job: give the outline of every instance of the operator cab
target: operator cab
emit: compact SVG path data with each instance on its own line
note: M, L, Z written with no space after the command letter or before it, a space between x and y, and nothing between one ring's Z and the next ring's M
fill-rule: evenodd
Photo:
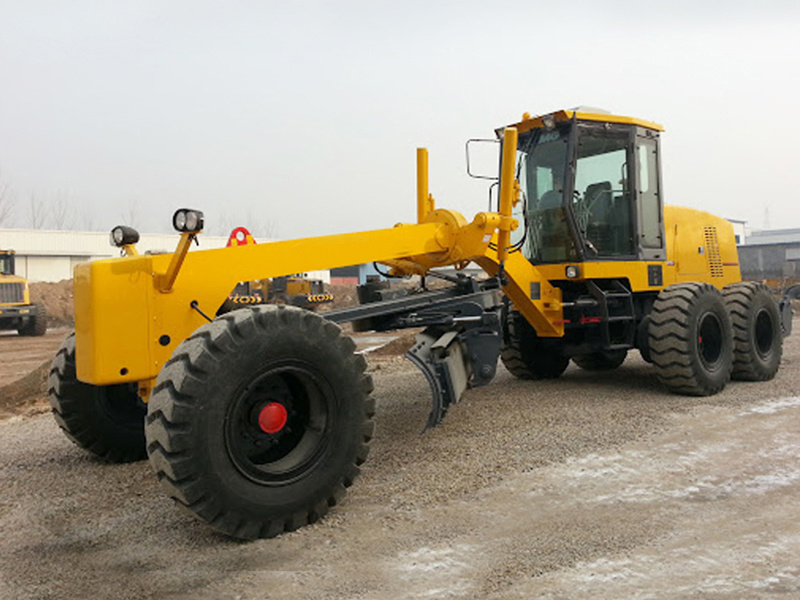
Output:
M514 216L527 226L519 228L514 243L533 264L621 260L666 260L658 145L661 126L637 119L615 116L601 110L577 108L532 118L526 114L517 126L519 133L516 173L523 196Z
M15 274L14 255L13 251L0 251L0 275L10 276Z

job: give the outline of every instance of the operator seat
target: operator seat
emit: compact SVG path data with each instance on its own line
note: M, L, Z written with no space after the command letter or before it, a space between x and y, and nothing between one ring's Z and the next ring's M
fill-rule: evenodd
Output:
M541 238L542 242L541 255L542 260L546 262L555 262L567 260L567 247L569 239L569 234L564 212L562 206L562 192L551 190L544 193L539 200L537 210L541 220Z
M588 185L584 194L584 204L587 215L587 222L585 231L586 239L593 244L600 255L612 253L613 239L612 225L615 221L612 214L614 209L611 182L604 181Z

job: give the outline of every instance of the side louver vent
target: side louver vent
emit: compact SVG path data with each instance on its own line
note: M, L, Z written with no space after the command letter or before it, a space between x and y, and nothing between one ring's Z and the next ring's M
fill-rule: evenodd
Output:
M723 266L720 254L720 251L716 227L704 227L705 245L706 255L710 272L712 277L723 277Z

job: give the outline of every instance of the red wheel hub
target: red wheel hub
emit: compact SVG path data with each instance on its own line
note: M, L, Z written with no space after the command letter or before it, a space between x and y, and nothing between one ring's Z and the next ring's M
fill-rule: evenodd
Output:
M285 407L281 404L277 402L271 402L263 407L260 412L258 418L258 424L263 431L269 434L273 434L278 432L283 429L287 422L287 412Z

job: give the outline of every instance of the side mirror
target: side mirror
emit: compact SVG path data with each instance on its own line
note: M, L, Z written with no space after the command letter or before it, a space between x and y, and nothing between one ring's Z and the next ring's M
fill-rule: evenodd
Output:
M500 144L499 140L493 139L471 139L466 142L466 161L467 173L470 177L478 179L483 179L495 181L499 180L500 150Z

